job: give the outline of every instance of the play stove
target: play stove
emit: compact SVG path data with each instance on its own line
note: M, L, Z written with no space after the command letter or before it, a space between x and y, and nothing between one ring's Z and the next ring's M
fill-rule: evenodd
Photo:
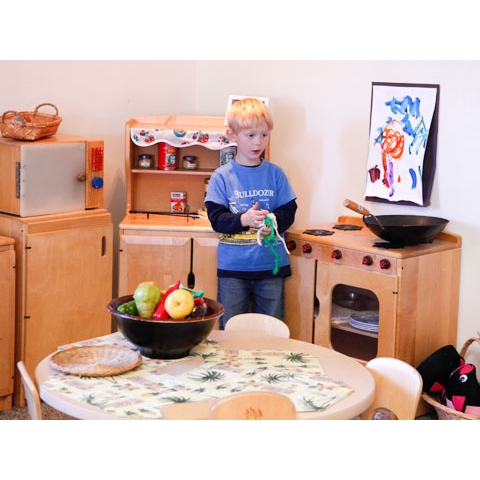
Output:
M365 363L375 357L386 356L399 358L414 366L435 350L447 344L456 344L461 248L461 236L442 231L431 243L412 246L391 245L375 236L363 224L361 218L344 216L335 222L307 228L286 231L286 242L289 249L293 275L287 279L285 300L286 318L292 337L324 346L353 357Z

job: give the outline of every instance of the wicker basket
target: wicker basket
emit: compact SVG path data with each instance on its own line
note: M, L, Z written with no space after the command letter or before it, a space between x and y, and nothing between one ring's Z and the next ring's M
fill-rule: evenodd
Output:
M33 141L45 137L55 135L59 126L63 119L58 116L58 110L56 106L50 103L42 103L36 107L33 112L23 111L25 112L18 112L11 110L4 112L2 118L0 125L0 129L2 137L20 140L26 140ZM37 112L42 106L52 106L55 110L55 115Z
M434 397L424 392L422 395L422 399L429 404L434 407L438 417L441 420L480 420L480 417L469 415L459 411L450 408L442 404L439 397ZM471 338L466 341L461 350L459 354L463 357L465 357L467 351L470 346L475 342L480 344L480 338Z

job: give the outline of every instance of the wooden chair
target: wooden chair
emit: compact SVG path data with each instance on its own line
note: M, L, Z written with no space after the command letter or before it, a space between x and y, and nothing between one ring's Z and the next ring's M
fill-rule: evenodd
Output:
M296 409L294 403L287 396L273 392L259 391L255 392L245 392L234 394L224 398L213 404L208 413L208 419L213 420L296 420Z
M362 420L377 419L389 419L414 420L416 413L423 386L423 382L419 373L415 368L403 361L393 358L381 357L372 359L366 364L366 368L370 371L375 380L375 395L373 403L362 415Z
M268 315L257 313L244 313L246 314L241 314L231 317L227 322L225 326L225 330L232 331L248 331L257 334L262 334L286 338L290 338L290 331L286 323L279 319Z
M27 371L23 361L19 361L17 364L17 367L21 375L23 387L24 387L28 410L31 420L42 420L42 414L40 398L36 387L30 376Z

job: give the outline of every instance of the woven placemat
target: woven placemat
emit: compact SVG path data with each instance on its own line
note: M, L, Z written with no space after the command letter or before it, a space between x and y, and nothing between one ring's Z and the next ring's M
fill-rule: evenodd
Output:
M138 366L142 363L142 358L140 354L126 347L121 346L103 345L95 346L82 346L74 347L59 351L54 354L50 357L50 366L55 369L64 373L82 376L109 376L121 374Z

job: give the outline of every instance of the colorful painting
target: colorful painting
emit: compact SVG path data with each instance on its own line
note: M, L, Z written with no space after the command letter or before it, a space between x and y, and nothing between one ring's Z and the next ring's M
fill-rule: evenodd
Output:
M372 88L372 97L369 151L367 168L366 197L391 202L405 202L423 206L427 203L433 179L432 166L435 162L436 130L433 140L430 135L438 98L438 86L432 85L425 86L401 84L381 84L373 83ZM427 148L432 143L433 158L426 156ZM428 175L424 177L426 168ZM425 187L429 192L424 192Z

